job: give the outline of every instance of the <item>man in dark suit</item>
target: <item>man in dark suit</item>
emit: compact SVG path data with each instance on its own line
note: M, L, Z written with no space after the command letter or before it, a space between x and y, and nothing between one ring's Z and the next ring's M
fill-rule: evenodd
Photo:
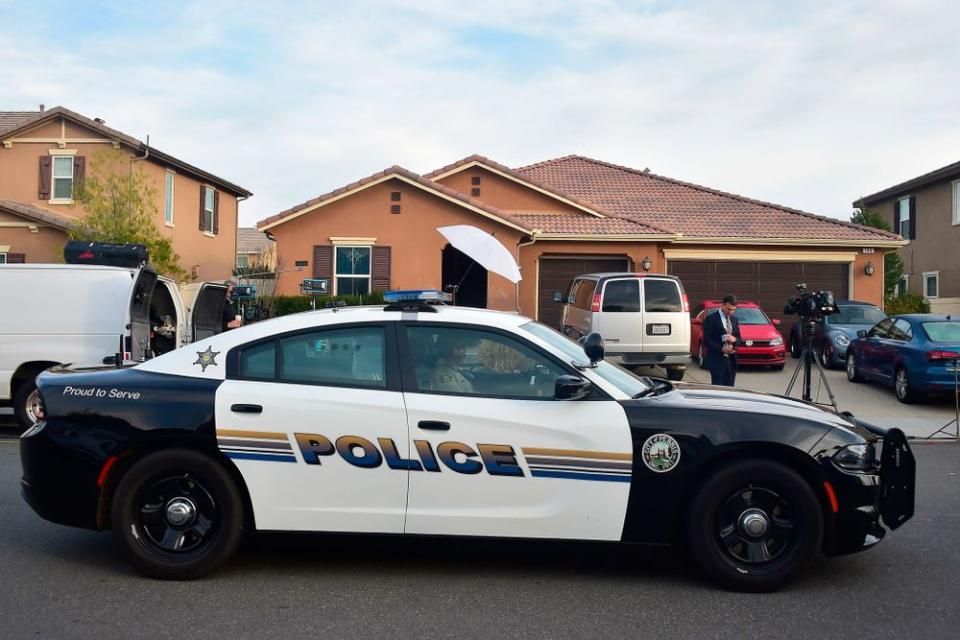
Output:
M711 372L711 383L715 385L728 386L734 386L736 374L736 360L735 347L741 340L738 320L733 316L737 306L737 298L732 295L728 295L723 298L722 305L718 311L707 315L703 323L703 342L706 348L705 361L706 368Z

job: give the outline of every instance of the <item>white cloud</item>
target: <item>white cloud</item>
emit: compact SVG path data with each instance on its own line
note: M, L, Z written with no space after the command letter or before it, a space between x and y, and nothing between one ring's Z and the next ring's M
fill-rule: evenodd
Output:
M960 57L956 10L951 2L862 2L838 4L701 3L697 5L600 1L591 3L467 2L373 0L340 5L207 2L149 15L127 5L107 6L99 15L109 28L85 22L64 39L54 14L7 31L0 43L0 86L5 87L3 109L63 104L143 139L149 133L155 146L253 190L256 195L241 207L244 225L395 163L424 172L476 151L515 166L569 153L580 153L828 215L846 216L853 198L956 160L960 141L955 115L960 93L954 64ZM19 24L18 6L0 2L0 19ZM43 3L30 4L30 14L43 13Z

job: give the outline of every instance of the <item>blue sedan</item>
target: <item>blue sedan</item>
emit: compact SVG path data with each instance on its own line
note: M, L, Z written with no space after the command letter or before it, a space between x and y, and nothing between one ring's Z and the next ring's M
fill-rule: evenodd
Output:
M852 383L867 379L893 386L898 400L904 403L915 402L927 394L956 390L960 360L960 319L954 319L949 316L930 314L914 314L888 317L867 331L860 331L857 338L850 343L847 349L847 377Z

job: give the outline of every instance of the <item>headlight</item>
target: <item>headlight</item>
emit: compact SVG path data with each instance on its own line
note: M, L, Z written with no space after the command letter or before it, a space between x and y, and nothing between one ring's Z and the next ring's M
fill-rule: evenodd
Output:
M842 447L833 457L833 462L843 469L864 471L873 469L875 462L875 450L873 444L855 444Z
M850 340L846 334L839 332L831 333L831 337L836 344L841 347L845 347L849 344Z
M770 342L770 346L781 346L783 343L783 338L781 337L775 337L777 338L773 338Z

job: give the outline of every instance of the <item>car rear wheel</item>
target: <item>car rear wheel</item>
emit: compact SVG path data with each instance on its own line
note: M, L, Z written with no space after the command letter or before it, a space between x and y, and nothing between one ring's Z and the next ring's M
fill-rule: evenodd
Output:
M706 369L704 348L701 342L698 347L697 356L697 361L699 369Z
M693 501L688 514L687 535L691 550L707 575L727 589L750 592L765 592L780 589L807 567L820 550L823 534L823 516L819 501L808 483L792 469L776 462L755 459L742 461L720 470L705 482L703 488Z
M112 527L117 544L133 565L142 573L153 578L179 580L197 578L211 571L229 558L235 551L242 537L243 503L239 492L229 473L215 460L199 452L186 449L169 449L152 454L137 462L121 479L114 496L112 508Z
M791 334L789 348L790 353L793 358L799 358L801 354L802 349L802 345L800 344L800 340L796 338Z
M859 372L857 362L858 359L855 353L848 349L846 363L847 378L851 382L857 383L862 381L863 377Z
M896 370L894 384L896 397L901 403L908 404L916 402L918 398L917 394L914 390L910 382L909 375L905 368L900 367Z

